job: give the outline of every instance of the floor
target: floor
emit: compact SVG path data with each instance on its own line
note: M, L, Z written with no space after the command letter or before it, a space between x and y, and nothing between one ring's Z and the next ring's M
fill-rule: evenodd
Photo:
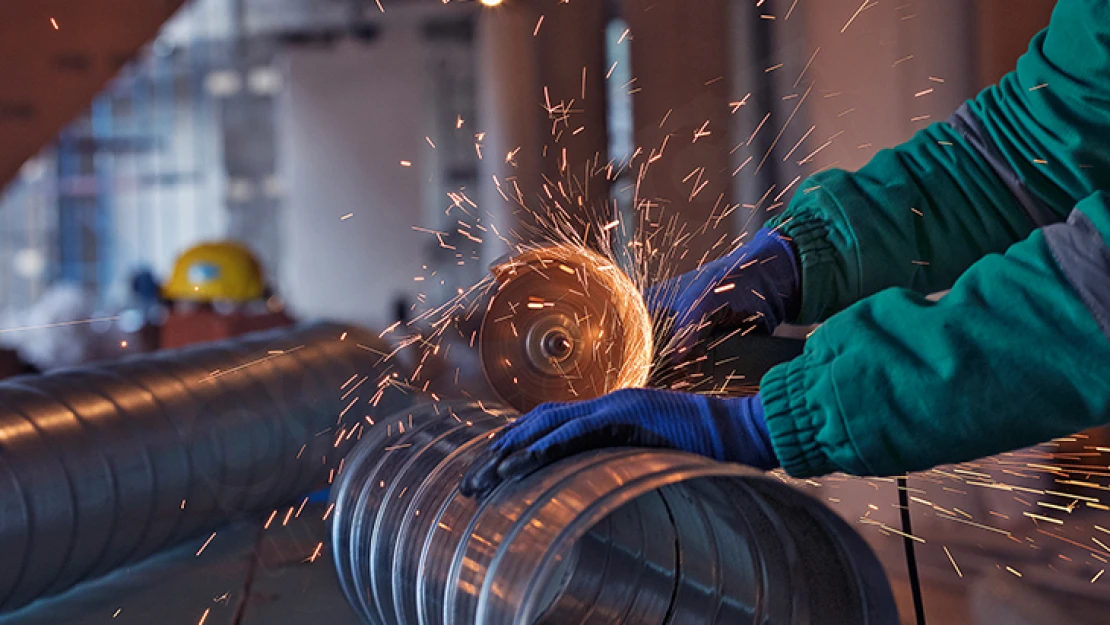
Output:
M337 586L333 566L325 545L324 508L309 505L287 521L278 514L266 529L263 520L239 523L49 600L0 618L0 625L95 625L263 625L354 624L358 623ZM950 625L1094 625L1108 622L1110 594L1100 573L1102 553L1078 542L1083 538L1103 534L1094 527L1110 528L1110 513L1077 517L1062 529L1033 526L1025 534L1016 528L1008 535L960 524L954 533L948 525L933 523L915 506L914 533L924 542L915 544L928 623ZM893 524L863 524L857 528L871 543L887 569L905 625L915 625L901 537ZM864 481L848 481L834 487L814 491L852 522L851 500L881 502L893 494ZM1045 531L1068 540L1035 541Z
M324 507L305 506L300 515L283 526L283 518L276 518L266 530L261 522L244 522L187 543L180 547L49 600L42 601L0 619L0 625L55 625L62 623L77 625L274 625L343 625L359 623L338 588L331 559L324 549Z

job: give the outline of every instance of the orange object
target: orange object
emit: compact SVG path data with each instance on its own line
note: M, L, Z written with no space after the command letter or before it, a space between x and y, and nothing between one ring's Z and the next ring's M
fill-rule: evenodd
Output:
M174 311L169 314L161 329L161 349L177 348L193 344L229 338L252 332L291 325L295 321L283 312L272 312L260 314L247 314L239 311L223 314L209 308L186 312Z

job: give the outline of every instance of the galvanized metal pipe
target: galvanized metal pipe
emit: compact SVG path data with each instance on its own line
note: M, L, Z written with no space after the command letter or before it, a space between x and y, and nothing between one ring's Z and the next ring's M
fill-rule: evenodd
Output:
M231 340L39 376L10 379L0 385L0 610L11 610L153 553L180 540L217 528L239 513L275 507L324 484L353 441L363 416L391 413L409 404L405 395L389 387L369 405L384 374L378 339L355 328L331 324L259 333Z
M888 582L874 554L847 524L821 504L780 481L746 468L675 452L638 449L609 450L569 458L519 482L505 484L482 502L460 497L456 487L463 472L497 428L515 415L511 411L472 404L419 405L366 433L346 461L333 491L332 549L344 593L365 622L381 625L507 625L511 623L698 623L820 623L891 624L899 622Z

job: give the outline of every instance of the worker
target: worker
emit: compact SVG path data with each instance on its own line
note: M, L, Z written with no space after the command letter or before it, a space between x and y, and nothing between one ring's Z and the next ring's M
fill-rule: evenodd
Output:
M829 169L806 180L785 210L729 255L654 289L668 294L681 332L703 333L706 314L721 309L771 330L782 323L823 323L810 337L801 356L770 370L762 379L760 394L746 398L727 398L634 388L579 403L542 405L504 429L463 478L462 491L473 496L570 454L613 445L670 448L804 477L840 471L858 475L894 475L1013 450L1110 422L1110 0L1060 0L1047 29L1036 35L1014 71L957 110L946 122L932 124L902 145L880 152L857 173ZM925 295L951 289L937 302Z
M217 241L198 244L186 250L178 257L170 278L162 288L162 296L171 305L160 331L160 347L177 348L195 343L221 339L292 324L294 319L287 315L280 298L274 297L266 282L262 266L252 251L244 245L234 241Z

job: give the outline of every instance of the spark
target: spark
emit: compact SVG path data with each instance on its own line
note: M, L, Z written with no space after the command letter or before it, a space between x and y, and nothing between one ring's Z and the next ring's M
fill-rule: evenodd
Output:
M789 19L798 3L798 0L794 0L790 8L786 14L784 18L784 21Z
M354 213L347 213L340 218L342 222L342 220L347 220L353 217Z
M212 538L215 538L215 532L212 532L212 535L210 536L208 541L204 541L204 543L199 550L196 550L196 557L200 557L204 551L212 541Z
M900 531L885 524L865 517L859 520L864 524L873 525L877 526L884 530L920 543L925 543L926 541L919 537Z
M52 25L55 30L59 30L59 26L55 18L51 17L50 20L51 25Z
M1008 531L999 529L994 527L962 519L955 516L951 516L938 513L937 518L963 523L975 527L1008 536L1012 536L1012 533Z
M821 49L820 47L817 47L815 51L801 72L793 85L794 88L797 88L801 81L804 76L814 61Z
M1090 581L1090 583L1093 584L1098 581L1105 571L1105 569L1101 569Z
M412 166L412 162L407 160L400 160L400 165L407 168Z
M1083 544L1043 529L1036 529L1037 532L1048 536L1090 552L1106 556L1110 556L1110 553L1104 552L1090 548L1089 546Z
M1022 512L1023 515L1033 519L1047 522L1063 526L1064 522L1060 520L1047 517L1029 512Z
M202 615L198 623L198 625L204 625L210 613L211 609L212 608L207 608Z
M323 548L323 542L318 543L310 557L305 560L310 563L315 562L321 553Z
M56 323L17 327L0 329L0 334L4 334L35 330L88 324L92 324L100 322L109 322L118 320L121 316L117 316L94 318Z
M869 4L871 0L863 0L860 6L840 31L842 35L863 11L871 6L874 6L878 2Z
M960 578L964 577L963 576L960 570L953 557L946 546L943 546L943 548L950 561L957 573Z

